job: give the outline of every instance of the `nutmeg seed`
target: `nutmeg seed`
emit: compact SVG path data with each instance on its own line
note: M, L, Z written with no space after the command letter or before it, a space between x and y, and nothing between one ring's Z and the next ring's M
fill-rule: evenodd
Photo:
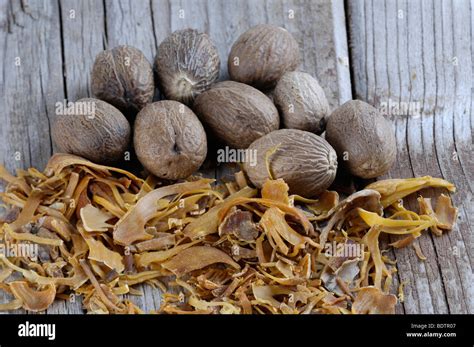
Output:
M252 183L260 189L271 174L273 179L282 178L288 185L292 194L297 194L309 198L313 197L327 189L335 179L337 168L337 157L336 153L329 143L321 137L310 132L294 129L281 129L272 132L258 139L249 146L248 151L256 151L256 165L252 166L252 162L244 162L244 169ZM270 174L267 169L266 158L269 162Z
M154 87L153 71L151 65L142 52L136 48L124 45L116 47L110 50L106 50L98 54L94 63L91 76L91 86L94 96L111 104L123 111L138 111L148 104L152 102L155 86Z
M205 160L207 153L207 139L202 125L196 115L186 106L176 101L167 100L152 103L139 112L135 120L134 137L134 144L137 156L144 167L158 177L175 180L188 177L198 169Z
M112 163L121 159L128 147L131 129L127 120L123 114L113 106L101 100L90 98L85 98L73 103L65 113L57 116L52 129L52 138L59 151L84 157L96 163Z
M220 63L219 55L217 49L210 39L208 35L192 29L187 29L174 32L160 44L154 64L161 90L167 98L191 105L196 97L202 92L208 89L219 77Z
M305 130L313 133L320 134L324 131L326 118L329 114L329 105L324 92L317 80L307 73L294 71L285 73L278 82L276 87L273 92L273 100L279 111L282 118L283 125L285 128Z
M262 90L273 88L277 82L285 72L294 70L300 65L300 56L298 44L294 38L286 29L272 25L264 24L253 27L241 35L233 45L228 58L228 67L230 78L235 81L248 84Z
M248 85L231 81L226 81L218 83L210 89L198 96L194 105L194 109L199 117L213 132L218 138L227 144L235 148L246 148L255 140L279 127L279 117L277 109L268 97L258 90Z
M326 130L326 139L334 148L341 159L340 163L344 165L353 174L362 178L373 178L387 173L395 160L397 151L394 131L391 125L376 108L364 102L357 100L352 100L347 102L335 110L328 118Z

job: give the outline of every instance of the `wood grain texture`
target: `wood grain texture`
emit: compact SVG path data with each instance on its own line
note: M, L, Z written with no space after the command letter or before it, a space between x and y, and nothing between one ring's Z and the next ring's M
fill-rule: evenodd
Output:
M32 166L43 169L53 150L50 138L50 128L55 112L55 103L66 98L71 101L90 95L89 74L96 54L101 50L123 44L130 44L142 50L151 63L161 41L174 30L190 27L207 32L218 47L221 59L221 79L227 79L227 56L233 42L242 32L259 23L271 23L285 27L295 36L300 46L303 60L301 68L319 78L332 108L352 98L350 68L352 72L354 96L377 106L389 99L395 102L420 102L422 116L391 115L396 130L399 152L396 165L387 177L409 177L428 174L448 179L457 185L458 191L453 197L455 204L460 207L460 220L456 229L440 238L426 234L419 241L428 261L420 262L411 248L389 253L398 263L399 272L395 279L395 286L401 281L407 282L405 303L397 308L398 313L461 313L474 311L472 280L472 245L474 160L472 156L473 102L473 44L472 27L474 23L473 4L466 0L442 1L364 1L360 0L347 2L349 29L345 27L344 1L306 0L88 0L84 1L62 0L34 1L0 0L0 43L2 47L0 77L0 110L0 162L11 171ZM146 311L158 309L161 291L144 285L143 295L129 297ZM204 176L230 180L237 166L213 166L213 152L201 171ZM47 313L83 313L81 303L57 302L49 309ZM351 60L348 59L347 36L350 36ZM410 201L408 206L416 208L415 201ZM20 66L15 65L19 56Z
M442 237L436 237L428 233L419 239L421 248L428 259L424 263L417 258L412 248L398 250L393 254L397 261L399 280L407 283L403 308L406 313L474 313L472 263L472 176L474 172L474 160L472 153L473 110L472 106L473 70L472 1L360 1L349 2L349 23L353 85L356 97L379 107L388 102L405 106L409 103L419 106L421 112L387 112L395 126L399 152L395 166L389 173L388 177L411 177L429 175L444 178L454 183L459 190L452 197L455 205L459 207L460 216L456 228ZM430 191L422 193L428 197L436 196L440 191ZM416 208L416 199L408 200L408 207Z
M2 48L0 56L0 63L2 67L0 74L1 85L0 114L0 161L9 170L13 172L17 169L26 168L32 166L43 168L52 152L52 146L50 136L50 128L55 109L53 103L64 98L59 7L57 2L16 1L12 2L1 0L0 5L0 44ZM0 300L5 300L4 291L0 291ZM0 181L0 189L3 187Z
M64 79L64 100L73 101L83 98L92 96L90 89L90 72L96 55L105 48L106 44L105 29L103 24L104 12L101 2L92 0L82 1L80 2L69 0L58 1L61 35L61 51L63 62L62 66ZM48 308L47 313L52 314L61 313L78 314L83 313L81 296L77 296L71 295L68 301L56 301Z
M102 50L124 44L133 45L141 50L152 63L159 43L175 30L191 27L208 33L217 45L221 59L221 80L227 79L227 56L233 42L242 32L259 23L271 23L285 27L295 35L300 45L303 58L302 69L316 76L324 87L332 106L351 98L349 68L346 63L348 54L346 37L343 2L270 0L266 1L241 0L237 1L211 0L168 1L130 0L110 1L88 0L79 2L68 0L38 2L0 0L0 41L3 46L0 62L2 67L1 74L2 109L0 135L3 140L0 146L0 162L13 172L17 169L33 166L43 169L53 150L50 134L50 127L55 115L55 102L66 100L71 101L90 96L90 71L96 54ZM203 176L229 180L238 167L234 165L215 167L212 154L200 170ZM132 300L147 311L157 309L160 302L160 291L144 285L143 296L129 296ZM81 301L76 298L75 302L57 302L48 309L47 313L82 313ZM158 92L155 99L161 98Z

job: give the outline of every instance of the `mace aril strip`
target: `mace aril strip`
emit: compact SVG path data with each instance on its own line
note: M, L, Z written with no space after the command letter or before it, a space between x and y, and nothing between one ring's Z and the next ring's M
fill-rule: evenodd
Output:
M95 164L79 157L57 153L50 160L44 172L31 168L13 176L0 166L0 177L7 182L6 190L0 196L8 209L0 221L0 238L3 245L35 245L42 248L42 256L1 254L0 259L0 288L12 295L10 301L0 304L0 310L25 309L31 311L44 311L56 300L81 294L84 309L90 313L143 313L145 309L138 307L123 296L140 294L139 284L147 283L164 291L160 312L170 314L209 313L280 313L299 314L322 313L394 313L397 300L391 287L396 264L382 253L378 240L383 232L398 237L416 239L428 228L438 235L453 228L458 212L447 195L441 195L434 204L420 199L420 214L406 209L400 200L422 188L445 187L453 191L455 186L444 180L428 177L379 181L339 202L336 192L324 191L315 200L294 195L283 179L268 178L259 190L249 187L242 173L236 174L236 182L213 186L211 180L190 177L184 182L167 185L155 178L141 179L122 169ZM404 247L411 242L399 242L396 247ZM348 248L361 252L345 254Z

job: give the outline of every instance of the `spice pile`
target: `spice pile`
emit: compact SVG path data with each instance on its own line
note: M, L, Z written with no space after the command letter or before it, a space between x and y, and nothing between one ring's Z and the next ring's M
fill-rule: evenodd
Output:
M1 196L7 211L0 221L0 241L4 245L36 244L38 252L30 257L0 255L0 288L11 295L11 301L0 304L0 310L26 309L32 311L44 311L56 300L67 300L72 293L82 296L85 310L90 313L142 313L141 309L122 295L140 295L138 284L147 283L164 291L160 312L175 313L393 313L398 298L390 293L395 266L379 248L380 233L402 235L393 247L407 247L427 229L438 235L453 228L458 212L447 195L438 196L436 203L419 196L419 213L404 209L403 198L426 187L443 187L453 192L456 187L442 179L427 177L378 181L340 201L336 191L324 191L316 201L288 193L288 186L282 179L266 180L261 190L250 188L242 172L236 174L235 182L215 186L210 179L196 178L164 187L152 176L143 180L121 169L98 165L76 156L56 153L50 160L44 173L32 168L13 176L0 166L0 177L9 184Z

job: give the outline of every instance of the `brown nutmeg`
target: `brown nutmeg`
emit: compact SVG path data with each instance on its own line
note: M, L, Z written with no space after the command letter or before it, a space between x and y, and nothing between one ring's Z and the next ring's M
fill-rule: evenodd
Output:
M127 120L123 114L117 109L111 105L101 100L90 98L85 98L73 103L57 115L55 122L52 129L52 138L59 151L80 156L90 160L96 163L102 163L106 164L115 162L123 158L124 154L128 147L131 129Z
M279 117L277 109L268 97L258 90L246 84L230 81L226 81L215 84L212 88L198 96L194 104L194 109L199 117L213 132L218 138L227 144L235 148L246 148L255 140L279 127Z
M230 77L232 80L248 84L262 90L273 88L277 82L285 72L294 70L300 65L300 56L298 44L294 38L286 29L272 25L264 24L253 27L241 35L233 45L228 58L228 68Z
M326 129L326 139L333 146L341 160L340 163L346 166L352 174L362 178L372 178L386 174L394 162L396 158L397 149L394 131L391 125L377 109L370 105L362 101L356 100L351 100L342 105L333 112L328 119Z
M176 101L167 100L153 103L147 106L139 112L135 120L134 137L134 144L137 156L143 166L157 177L174 180L188 177L198 169L204 161L207 154L207 138L203 127L196 115L186 106Z
M249 146L248 151L254 151L257 160L244 162L244 169L252 183L257 187L261 188L265 181L270 178L277 179L282 178L288 185L291 193L311 198L327 189L335 179L337 168L337 157L336 153L329 143L321 137L310 132L294 129L281 129L272 132L256 140Z
M191 105L196 97L202 92L208 89L219 77L220 63L219 55L217 49L210 39L208 35L192 29L187 29L174 32L160 44L154 64L154 68L156 72L161 90L167 98Z
M94 63L91 75L91 85L94 96L111 104L123 111L139 111L146 105L152 102L155 87L154 83L152 66L141 51L133 47L124 45L116 47L110 50L106 50L98 54Z
M278 82L276 87L273 92L273 100L279 111L282 118L283 127L291 129L298 129L320 134L324 131L326 118L329 116L329 105L324 92L317 80L307 73L295 71L285 73Z

